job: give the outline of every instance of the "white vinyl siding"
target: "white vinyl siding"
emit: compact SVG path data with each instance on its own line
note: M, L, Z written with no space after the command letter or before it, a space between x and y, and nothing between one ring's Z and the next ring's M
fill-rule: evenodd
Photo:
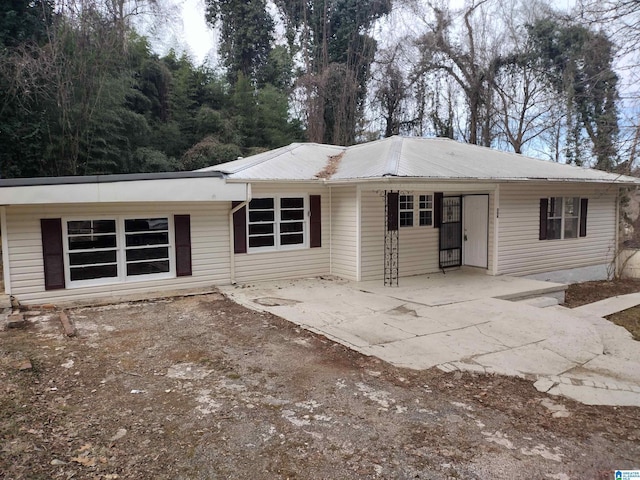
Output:
M228 214L231 202L210 202L212 203L152 204L127 204L43 205L23 207L6 207L7 219L7 240L10 256L11 293L24 303L78 301L101 298L116 298L162 290L193 289L206 289L213 285L228 284L230 280L229 265L229 230ZM108 218L116 216L130 218L153 218L171 216L176 214L189 214L191 218L191 242L193 272L192 276L178 277L66 289L45 291L40 223L41 218Z
M330 227L329 196L329 189L320 185L290 184L252 184L252 198L277 197L299 197L302 193L307 199L309 195L321 195L322 241L322 246L317 248L299 248L292 250L275 250L267 251L253 250L249 253L235 254L235 273L236 281L240 283L254 281L309 277L329 274L330 270L329 261ZM308 201L305 210L305 217L308 221Z
M487 272L488 274L495 275L496 273L493 268L494 264L495 251L496 219L497 212L496 207L496 197L495 192L489 193L488 223L488 239Z
M331 189L331 274L350 280L357 280L358 270L357 225L358 220L357 191L355 187L340 187Z
M385 224L385 200L382 192L368 191L363 190L361 193L360 214L361 222L360 243L361 267L361 273L360 277L361 281L379 280L383 279L384 240Z
M616 223L616 188L611 186L596 186L568 184L552 185L545 184L529 185L518 184L500 186L498 265L498 274L527 275L611 263L615 247ZM588 199L587 236L554 241L539 240L539 211L540 199L551 197L579 197Z

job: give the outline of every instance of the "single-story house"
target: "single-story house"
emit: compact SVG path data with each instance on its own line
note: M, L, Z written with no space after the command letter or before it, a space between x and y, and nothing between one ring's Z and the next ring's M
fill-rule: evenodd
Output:
M552 279L605 277L617 249L619 196L622 188L638 186L639 179L555 163L443 139L395 137L349 147L301 143L197 171L177 173L0 180L0 220L5 291L24 303L64 302L169 290L202 288L229 283L326 275L333 275L356 281L376 280L391 286L407 276L431 273L450 268L473 268L491 275L535 276Z

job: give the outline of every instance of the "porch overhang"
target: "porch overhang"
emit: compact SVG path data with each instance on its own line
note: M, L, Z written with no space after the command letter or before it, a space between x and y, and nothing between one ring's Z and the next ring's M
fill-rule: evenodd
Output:
M74 204L85 203L175 202L234 201L243 201L247 199L248 183L228 184L219 172L175 172L173 173L92 176L76 177L60 177L0 180L0 205Z
M380 191L387 190L410 191L424 190L425 191L437 191L445 193L452 192L490 192L495 190L498 184L492 181L478 182L450 182L433 179L404 179L400 180L396 178L390 181L362 182L357 184L360 191ZM330 186L339 186L335 182Z

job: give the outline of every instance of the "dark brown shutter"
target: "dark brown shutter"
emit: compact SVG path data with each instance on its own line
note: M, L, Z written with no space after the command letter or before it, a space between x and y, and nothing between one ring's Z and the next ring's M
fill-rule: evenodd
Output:
M539 227L539 240L547 240L547 228L548 202L549 202L548 198L540 198Z
M192 270L191 244L190 223L190 215L175 215L174 218L175 242L176 262L176 276L192 276Z
M62 223L60 218L53 219L41 219L41 231L43 255L45 288L46 290L65 289L64 261L63 256Z
M443 192L434 192L434 203L433 205L434 211L433 215L434 219L434 228L441 228L442 218L442 212Z
M579 237L587 237L587 221L588 201L587 197L580 200L580 216Z
M247 208L246 206L236 211L233 215L234 246L234 253L247 253L246 223L246 212ZM242 202L234 201L231 206L234 208Z
M394 231L398 230L399 204L399 196L398 192L387 192L387 231Z
M321 195L310 195L310 247L312 248L321 247L322 226L321 217Z

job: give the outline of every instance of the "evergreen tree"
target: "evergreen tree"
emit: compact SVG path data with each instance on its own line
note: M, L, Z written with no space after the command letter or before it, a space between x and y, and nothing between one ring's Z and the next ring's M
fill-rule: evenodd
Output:
M583 130L591 143L591 149L596 160L595 168L611 171L615 165L617 159L616 146L618 131L618 115L616 103L618 99L618 77L613 68L613 44L603 33L595 32L582 25L564 24L552 19L543 19L528 27L528 31L534 47L533 56L542 62L545 72L558 92L562 92L565 98L568 118L567 127L569 150L566 155L570 161L581 165L583 158L581 147Z

